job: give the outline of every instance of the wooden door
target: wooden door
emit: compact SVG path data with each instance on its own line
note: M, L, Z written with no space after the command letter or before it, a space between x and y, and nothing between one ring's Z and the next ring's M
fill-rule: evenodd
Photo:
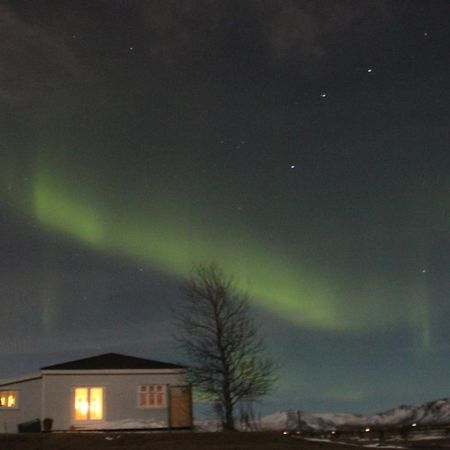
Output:
M188 428L192 427L192 408L191 385L184 385L182 386L169 386L170 428Z

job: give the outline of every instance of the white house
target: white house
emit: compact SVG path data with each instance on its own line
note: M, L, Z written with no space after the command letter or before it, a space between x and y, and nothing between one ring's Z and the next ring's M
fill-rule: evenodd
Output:
M113 353L101 355L54 365L42 368L38 374L13 379L0 381L0 431L10 433L25 429L32 424L35 430L43 424L45 429L59 430L169 428L188 428L192 426L192 404L191 389L186 380L186 368L178 365Z

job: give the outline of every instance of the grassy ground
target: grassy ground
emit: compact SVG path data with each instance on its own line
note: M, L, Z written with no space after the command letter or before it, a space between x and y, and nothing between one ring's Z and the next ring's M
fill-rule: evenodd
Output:
M197 433L193 432L163 433L106 433L80 433L28 434L0 435L0 450L7 450L157 450L281 450L285 449L312 450L356 450L361 447L339 444L332 444L317 442L311 442L284 437L279 432L229 433Z

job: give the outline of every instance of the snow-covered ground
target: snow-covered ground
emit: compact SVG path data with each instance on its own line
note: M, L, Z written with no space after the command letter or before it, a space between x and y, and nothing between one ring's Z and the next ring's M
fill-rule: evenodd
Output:
M127 430L146 429L159 429L164 428L168 425L164 422L160 422L152 420L126 419L122 420L116 421L106 421L101 423L101 426L97 423L87 424L82 427L83 430L96 429L101 428L102 430L117 429Z

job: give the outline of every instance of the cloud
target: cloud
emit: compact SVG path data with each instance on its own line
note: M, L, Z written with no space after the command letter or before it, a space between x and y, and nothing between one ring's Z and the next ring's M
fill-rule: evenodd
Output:
M317 1L303 0L283 0L268 2L272 4L266 8L264 25L261 31L270 55L276 59L313 57L322 58L328 56L329 48L334 45L341 35L350 32L371 34L381 25L385 24L390 15L389 10L384 0L380 0L376 2L348 0Z
M354 31L370 34L386 24L390 14L388 4L383 0L371 1L353 0L330 0L317 2L317 0L249 0L245 2L226 2L218 0L148 0L142 3L142 14L152 52L166 62L175 63L202 56L210 59L214 54L229 50L233 45L238 46L244 57L248 57L249 53L263 51L270 63L281 63L288 59L323 58L327 56L339 35Z
M255 58L258 62L282 65L288 62L321 61L333 54L333 50L342 35L364 33L370 35L385 25L391 6L384 0L371 1L355 0L250 0L243 1L196 0L96 0L95 6L102 6L89 12L89 21L101 37L105 31L105 21L114 27L119 17L133 18L131 30L144 40L140 47L146 49L150 61L176 66L193 67L198 63L210 66L224 64L228 66ZM39 23L30 16L22 16L5 3L0 6L0 102L14 102L27 100L39 93L49 93L59 86L70 87L70 83L85 78L89 70L80 60L72 42L67 42L59 29ZM127 22L121 19L120 26Z
M52 35L42 27L24 20L6 5L0 5L0 101L7 102L16 102L26 100L36 93L44 91L51 91L58 79L74 79L80 76L80 65L71 49L63 43L62 39Z
M144 24L149 35L151 51L156 56L168 63L175 63L183 60L195 58L216 51L221 45L220 38L221 22L227 15L226 3L219 0L149 0L143 3L142 14Z
M301 50L303 55L323 56L324 52L322 46L319 41L323 29L320 25L320 19L309 12L299 7L292 1L286 1L284 5L280 5L267 21L262 32L270 54L277 58L289 57L294 50Z

